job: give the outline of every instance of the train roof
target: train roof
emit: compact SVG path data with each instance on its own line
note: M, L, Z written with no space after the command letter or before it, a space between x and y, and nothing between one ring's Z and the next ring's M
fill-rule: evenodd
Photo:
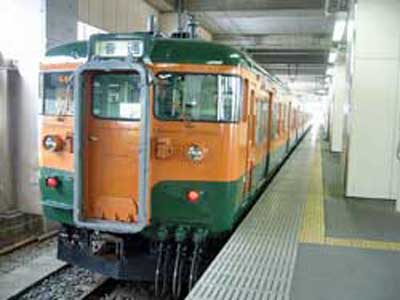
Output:
M87 58L90 54L90 45L93 45L95 40L114 39L140 38L146 40L147 44L146 58L149 62L154 63L206 64L215 65L224 65L241 66L263 75L282 88L285 88L281 82L275 77L270 74L246 54L236 48L223 44L196 39L176 39L159 37L155 37L146 33L119 33L117 34L100 34L92 36L89 42L83 41L65 44L48 50L46 53L46 58L57 57L61 57L73 59L82 59Z
M87 41L77 41L79 42L68 43L52 48L51 47L48 51L47 49L45 56L48 57L63 57L76 58L74 59L81 58L86 58L87 56Z

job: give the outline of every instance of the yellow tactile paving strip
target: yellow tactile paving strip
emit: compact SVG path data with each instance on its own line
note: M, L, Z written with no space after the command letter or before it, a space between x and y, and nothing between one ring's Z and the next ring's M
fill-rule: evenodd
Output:
M313 165L312 164L312 171L313 175L310 183L309 190L304 210L302 225L300 230L299 239L300 243L307 243L325 245L351 247L367 249L388 250L400 251L400 242L396 242L372 240L352 239L335 238L326 236L324 217L324 202L322 178L321 150L321 146L319 142L316 143Z

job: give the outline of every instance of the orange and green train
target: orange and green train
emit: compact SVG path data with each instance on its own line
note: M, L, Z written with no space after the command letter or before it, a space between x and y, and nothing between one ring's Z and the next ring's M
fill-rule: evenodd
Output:
M40 155L42 203L46 217L62 224L63 228L59 236L59 258L117 278L132 279L155 278L158 290L171 280L173 292L177 293L177 282L184 271L171 272L175 278L167 278L167 272L161 272L167 258L174 260L172 268L181 268L185 259L193 265L202 244L230 232L252 204L267 181L306 132L310 120L301 105L282 84L243 53L231 47L211 42L187 39L168 39L144 33L94 35L89 41L68 44L49 50L41 65L41 85L43 108L40 118ZM196 278L193 273L188 278Z

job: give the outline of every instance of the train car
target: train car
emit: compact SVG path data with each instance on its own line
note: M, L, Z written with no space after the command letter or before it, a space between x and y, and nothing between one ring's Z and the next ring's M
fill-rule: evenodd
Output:
M200 259L207 251L201 250L230 233L256 199L265 184L305 133L308 127L308 116L302 111L302 107L282 84L243 53L229 46L199 40L162 38L149 33L96 34L86 43L81 42L65 45L49 50L41 66L43 109L40 119L40 155L42 203L47 217L63 225L58 238L58 257L63 260L118 279L135 280L155 280L156 293L163 293L170 284L173 295L179 297L183 280L192 286L199 274Z

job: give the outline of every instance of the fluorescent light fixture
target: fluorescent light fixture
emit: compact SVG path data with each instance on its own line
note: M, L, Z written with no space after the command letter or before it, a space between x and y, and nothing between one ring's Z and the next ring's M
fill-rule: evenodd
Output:
M336 51L332 51L329 53L328 62L332 64L335 63L337 57L337 53Z
M346 21L344 20L336 20L334 27L334 29L332 39L334 42L338 42L342 39L346 25Z

